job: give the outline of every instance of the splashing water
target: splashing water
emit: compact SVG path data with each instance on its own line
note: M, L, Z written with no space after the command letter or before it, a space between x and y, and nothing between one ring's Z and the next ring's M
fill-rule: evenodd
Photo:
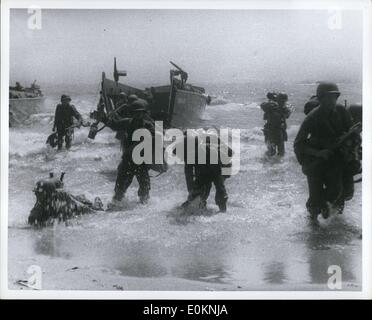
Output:
M71 150L57 152L46 147L45 142L52 126L56 98L50 98L50 106L40 114L31 115L23 128L10 128L9 189L9 287L18 288L16 281L23 277L29 265L38 264L43 268L45 289L100 289L111 290L119 285L127 289L214 290L316 290L327 290L328 265L341 265L345 290L361 290L361 187L357 184L355 198L347 204L344 215L320 221L320 225L315 227L308 223L305 205L307 194L306 180L293 154L292 143L303 116L300 111L294 113L288 123L289 140L286 144L287 152L283 159L268 159L264 157L265 148L262 130L262 113L255 103L229 103L207 107L202 126L210 126L241 129L241 172L225 181L229 196L228 213L220 214L213 200L214 188L209 199L207 211L203 215L184 216L178 206L188 197L182 166L172 166L167 173L151 179L151 199L147 205L138 205L136 180L128 190L124 211L106 212L77 217L67 224L37 230L26 226L26 220L35 200L32 190L37 180L47 177L49 172L59 173L65 171L65 189L73 194L83 194L89 199L99 196L105 204L110 201L113 193L117 167L121 157L119 144L111 130L105 129L93 140L87 139L88 127L76 130ZM73 102L85 119L96 104L96 95L76 97Z

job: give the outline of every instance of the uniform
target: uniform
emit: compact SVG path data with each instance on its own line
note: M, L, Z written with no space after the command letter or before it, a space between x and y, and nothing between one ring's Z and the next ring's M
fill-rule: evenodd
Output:
M268 93L267 97L271 100L261 104L261 108L264 112L264 120L266 121L263 129L265 138L265 142L267 145L268 150L267 153L269 156L273 156L276 154L283 156L285 152L285 142L288 139L286 129L287 129L286 120L290 116L291 112L285 104L288 98L286 94L282 93L275 95L271 93Z
M350 115L347 111L344 106L338 104L333 107L321 106L314 109L308 114L301 126L294 142L294 150L297 158L302 167L303 172L307 177L309 192L309 197L307 201L306 206L312 217L316 218L318 214L322 213L325 218L329 216L329 205L333 205L341 214L344 206L344 201L352 198L353 192L353 174L350 170L350 162L345 158L345 154L338 150L333 150L333 148L344 133L348 132L352 125L352 121ZM318 96L321 100L325 95L339 95L337 85L327 83L319 85L318 90ZM329 153L323 159L319 154L325 151ZM326 91L321 95L322 90Z
M132 134L138 129L146 129L150 131L153 137L155 133L155 129L152 122L142 118L141 119L135 118L125 118L120 120L116 120L112 119L107 121L107 125L112 129L116 131L120 131L123 133L122 142L122 146L123 150L122 159L118 167L117 179L116 179L114 200L120 201L133 180L134 176L136 177L139 184L138 195L142 203L146 203L149 197L150 185L150 181L148 164L141 164L139 165L134 163L132 157L132 152L134 148L139 142L137 141L132 141Z
M74 123L74 118L78 120L81 124L82 118L80 114L76 109L74 105L68 104L71 100L70 96L62 95L61 100L62 103L57 105L55 113L55 118L54 122L53 131L57 130L58 140L58 149L60 150L63 144L63 140L65 140L67 150L71 147L72 138L74 130L70 128Z
M209 143L205 143L206 155L206 164L191 164L185 163L185 175L186 183L189 195L188 196L188 200L182 206L186 206L197 197L200 196L200 207L205 209L212 185L213 184L216 190L215 197L215 202L219 207L221 212L225 212L228 196L225 186L225 178L227 177L222 175L222 167L224 166L219 159L218 164L211 164L209 160L210 158L210 152L219 151L219 146L210 145ZM186 137L184 142L185 150L185 155L188 153L186 148L187 144ZM232 150L228 147L228 155L232 157ZM195 159L198 159L198 155L196 151ZM219 145L221 142L219 139Z

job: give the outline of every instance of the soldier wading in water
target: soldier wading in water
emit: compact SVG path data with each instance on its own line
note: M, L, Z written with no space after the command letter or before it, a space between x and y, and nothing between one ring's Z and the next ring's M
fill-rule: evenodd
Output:
M276 93L269 92L267 95L268 101L261 104L261 108L264 112L264 120L266 121L263 129L265 138L265 142L267 146L268 151L265 153L269 156L273 156L277 154L279 156L284 156L285 152L285 141L287 141L287 134L286 130L287 128L286 119L290 117L291 111L286 105L288 98L287 94L283 93L276 94Z
M148 129L153 137L155 133L155 129L153 121L149 121L148 119L146 102L142 101L135 101L132 105L131 114L131 118L114 119L113 117L108 119L107 118L103 119L104 123L113 130L122 132L122 159L118 167L117 177L115 187L115 193L110 207L114 207L122 200L125 193L133 181L134 176L136 177L139 184L138 194L140 202L143 204L148 203L150 187L149 167L146 163L140 164L134 163L132 156L133 149L141 141L133 141L132 138L134 132L138 129Z
M356 126L352 126L352 120L349 113L343 105L337 104L337 100L340 95L339 89L336 84L323 82L318 85L316 95L320 105L311 110L303 122L296 137L294 144L294 150L297 158L308 181L309 195L306 206L312 218L315 220L320 213L326 219L332 210L342 214L344 207L344 202L353 198L354 188L353 175L357 174L360 170L360 162L355 157L356 144L360 143L360 136Z
M74 123L74 118L78 119L78 125L81 125L83 121L81 115L76 109L74 105L70 104L71 98L67 95L61 95L61 104L58 104L56 108L53 128L53 132L57 130L57 138L58 150L62 150L63 143L64 139L66 144L66 149L70 149L73 135L74 131L73 127Z

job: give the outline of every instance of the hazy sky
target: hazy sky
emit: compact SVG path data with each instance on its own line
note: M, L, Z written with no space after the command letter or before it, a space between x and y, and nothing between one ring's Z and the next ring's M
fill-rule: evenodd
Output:
M283 80L360 79L362 70L362 13L357 11L342 11L342 29L331 31L328 27L329 12L325 10L320 11L296 10L95 10L42 10L42 30L28 30L27 25L28 14L26 9L12 9L10 19L10 79L12 84L18 79L25 83L37 79L42 85L72 83L98 84L103 70L112 79L113 57L117 56L119 69L128 70L128 78L124 81L151 84L163 84L169 81L170 59L189 72L190 82L196 83L245 81L250 80Z

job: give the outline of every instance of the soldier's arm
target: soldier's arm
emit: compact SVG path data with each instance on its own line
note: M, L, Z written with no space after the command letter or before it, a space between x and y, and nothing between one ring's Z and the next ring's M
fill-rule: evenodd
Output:
M291 111L286 105L284 108L284 114L286 118L289 118L290 114L291 116Z
M147 128L150 132L153 137L155 134L155 128L154 124L149 121L146 121L146 130Z
M300 128L295 139L294 144L294 150L297 156L298 155L309 155L318 157L319 155L320 150L317 149L310 146L308 138L311 133L311 130L312 126L310 118L305 118L305 119Z
M73 111L73 116L80 122L82 122L82 117L80 113L79 113L74 105L71 105L72 113Z
M57 105L55 112L54 120L53 129L51 130L55 131L56 130L57 122L58 115L59 111L59 105Z
M129 120L131 119L125 118L118 119L112 118L110 118L103 122L108 126L108 127L115 131L124 130L125 130L129 123Z

